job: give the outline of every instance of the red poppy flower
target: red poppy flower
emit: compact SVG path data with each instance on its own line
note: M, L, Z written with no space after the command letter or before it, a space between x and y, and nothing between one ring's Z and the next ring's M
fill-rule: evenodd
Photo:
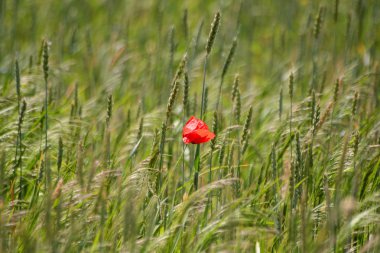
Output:
M184 143L189 144L189 143L196 144L204 143L209 141L215 137L215 134L209 131L208 127L205 122L192 116L190 118L183 128L183 139Z

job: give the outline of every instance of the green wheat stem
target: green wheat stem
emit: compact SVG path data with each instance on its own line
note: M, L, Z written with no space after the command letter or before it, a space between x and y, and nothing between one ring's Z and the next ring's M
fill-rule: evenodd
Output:
M333 126L334 113L336 104L338 99L339 89L340 84L341 80L337 79L335 84L335 88L334 92L332 110L330 118L329 131L329 137L327 141L327 146L325 158L323 166L324 180L324 192L326 200L327 212L327 223L329 227L329 234L333 234L334 230L334 226L333 221L331 215L331 203L330 194L328 186L328 171L326 171L328 164L329 160L328 158L330 155L330 150L331 140L333 136L332 134Z
M291 139L292 137L292 131L293 107L293 94L294 85L293 87L294 78L293 73L291 73L289 79L289 87L290 105L290 111L289 128L289 133ZM293 147L292 142L290 144L290 160L292 163L293 149L292 151Z
M18 132L19 146L19 150L20 150L17 164L18 164L20 168L19 185L19 199L22 199L22 179L23 175L22 166L22 158L23 154L22 149L22 125L24 118L25 113L27 104L26 104L25 100L23 100L21 108L19 112Z
M16 60L15 65L15 81L16 85L17 103L17 112L19 116L20 114L20 110L21 96L21 92L20 73L18 60ZM16 172L18 165L18 161L19 153L21 153L20 146L20 135L18 130L18 133L16 137L15 152L14 162L13 175L14 180L16 177Z
M291 171L295 172L294 171L293 157L292 132L292 124L293 112L292 114L293 106L293 93L294 89L293 84L293 73L291 73L289 77L289 87L290 107L290 111L289 128L290 150L290 161ZM295 178L291 176L290 181L290 189L291 187L290 197L291 215L289 215L289 219L290 231L289 230L290 243L291 245L295 245L294 244L293 240L295 240L295 234L294 236L295 230L294 226L295 222L294 217L296 214L296 208L293 206L295 201L294 186L291 184L294 184Z
M50 181L50 172L48 172L48 165L47 161L48 153L48 73L49 69L48 62L49 55L48 48L48 43L45 39L43 46L43 54L42 52L43 58L43 68L44 74L45 94L44 103L45 115L44 113L45 122L44 120L45 126L45 158L44 156L45 167L46 175L45 173L46 178L45 185L46 189L48 189Z
M45 178L45 183L46 197L47 195L46 202L46 233L50 243L52 242L53 236L52 238L51 217L51 200L50 196L51 192L51 175L49 166L48 161L48 87L49 65L49 54L48 43L45 39L43 46L43 71L44 75L45 93L44 105L45 113L45 152L44 160Z
M184 75L184 79L183 98L183 110L182 121L184 125L186 122L186 117L188 113L189 101L189 79L187 70L185 68ZM182 161L182 196L185 192L185 150L186 146L184 142L182 140L182 154L183 152ZM186 65L186 68L188 68L188 65ZM186 17L187 15L187 10L186 12Z
M220 80L218 91L216 107L215 110L218 111L219 109L220 100L222 91L222 87L224 82L225 75L226 75L233 58L236 50L237 44L237 38L235 37L231 46L227 57L224 64L221 75Z
M201 108L200 119L203 120L205 107L205 101L206 84L206 72L208 60L208 54L206 54L204 62L203 71L202 91L201 100Z
M210 154L209 159L209 171L208 184L211 184L212 180L212 168L213 152L215 148L216 140L215 138L211 140ZM205 211L205 220L207 221L208 210L210 207L210 212L212 215L212 205L211 192L208 196L208 199ZM217 134L217 113L215 110L213 117L213 122L212 131L215 133L213 134Z

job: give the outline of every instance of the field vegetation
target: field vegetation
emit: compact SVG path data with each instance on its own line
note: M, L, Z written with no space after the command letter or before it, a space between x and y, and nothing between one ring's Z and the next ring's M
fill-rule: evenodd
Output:
M170 0L18 1L0 0L0 252L305 252L380 252L380 0L330 0L254 0L182 1ZM207 143L185 144L182 138L183 127L191 116L202 119L216 136Z

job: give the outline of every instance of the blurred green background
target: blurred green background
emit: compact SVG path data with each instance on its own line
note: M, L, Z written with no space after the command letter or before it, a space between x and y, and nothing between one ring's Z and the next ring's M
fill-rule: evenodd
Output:
M289 0L231 0L211 1L143 0L87 0L80 1L0 0L0 252L376 252L380 251L379 214L380 74L379 70L380 0L325 1ZM193 162L195 147L182 145L182 126L191 114L199 117L203 76L207 87L207 108L204 119L211 129L222 71L235 37L237 47L222 86L221 107L217 112L218 129L215 145L203 144L201 148L200 190L193 187ZM184 110L183 75L178 79L180 87L167 123L166 138L162 128L175 74L185 53L188 59L184 69L189 81L188 110ZM205 49L214 15L218 10L221 14L220 26L204 73ZM48 45L48 82L45 90L43 44ZM230 99L236 74L239 74L239 98ZM48 95L48 130L45 126L45 91ZM48 131L48 148L44 153L44 135ZM292 72L295 78L289 91L289 77ZM163 185L157 188L158 177L163 178ZM252 105L252 121L246 119ZM20 106L24 99L27 104L24 112ZM243 143L248 145L245 153L241 151Z

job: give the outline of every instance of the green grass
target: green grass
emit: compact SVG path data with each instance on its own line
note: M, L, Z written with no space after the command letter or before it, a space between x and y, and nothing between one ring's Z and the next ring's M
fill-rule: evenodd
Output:
M166 0L130 1L3 1L0 7L0 252L368 252L380 252L380 32L380 2L375 0L333 1L281 0L185 1ZM183 145L181 128L191 115L202 118L217 135L214 142L197 145ZM214 16L219 11L221 15L219 29L210 33Z

